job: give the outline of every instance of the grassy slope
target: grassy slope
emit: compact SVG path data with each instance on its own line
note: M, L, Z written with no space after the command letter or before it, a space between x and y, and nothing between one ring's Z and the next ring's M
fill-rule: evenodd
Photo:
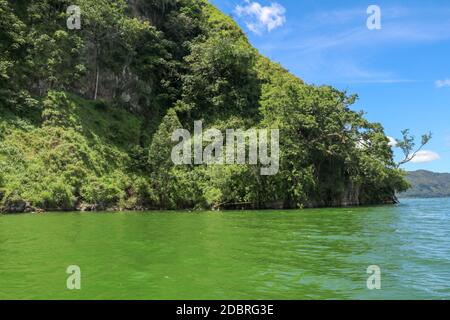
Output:
M40 117L20 118L3 111L0 117L0 128L2 128L0 162L3 185L3 202L19 198L18 194L33 206L50 209L73 209L80 196L89 203L100 203L100 207L107 207L109 202L113 203L122 201L122 206L127 208L125 190L132 188L135 177L127 173L132 163L129 153L140 137L141 119L119 108L109 107L101 103L95 103L73 96L67 96L69 105L65 110L64 119L70 120L60 124L44 119L44 115Z

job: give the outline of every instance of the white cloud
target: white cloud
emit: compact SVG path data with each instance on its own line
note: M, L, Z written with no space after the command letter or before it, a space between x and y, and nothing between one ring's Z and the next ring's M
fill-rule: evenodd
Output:
M286 9L281 5L277 3L273 3L269 6L263 6L257 2L253 2L246 0L244 6L236 5L235 11L238 16L243 17L248 29L257 34L262 34L266 30L269 32L279 27L283 26L286 21L285 13Z
M450 79L446 79L444 80L437 80L435 83L438 88L449 87L450 87Z
M427 151L423 150L425 151L419 151L416 156L411 162L412 163L426 163L438 160L440 159L440 155L432 151Z
M396 139L395 139L392 137L388 136L387 139L388 137L389 141L388 145L391 147L395 147L397 146L397 142Z

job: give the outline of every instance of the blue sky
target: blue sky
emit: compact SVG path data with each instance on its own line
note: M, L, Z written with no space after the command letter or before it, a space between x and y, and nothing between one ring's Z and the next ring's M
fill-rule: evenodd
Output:
M368 120L382 123L388 136L399 137L402 129L409 128L413 134L418 137L430 130L435 136L417 161L403 167L408 170L425 169L440 172L450 172L450 1L396 0L385 1L375 0L368 1L360 0L276 0L272 1L258 0L210 0L225 13L233 16L247 34L252 44L264 55L278 62L308 83L320 85L327 84L359 95L359 100L352 108L366 111ZM367 23L369 5L377 5L381 10L381 30L368 30ZM401 153L396 152L399 159Z

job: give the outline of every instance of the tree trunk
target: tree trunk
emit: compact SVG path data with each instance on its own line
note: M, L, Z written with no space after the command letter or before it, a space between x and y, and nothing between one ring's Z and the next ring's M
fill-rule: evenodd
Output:
M100 50L98 42L95 40L96 45L95 46L95 59L96 75L94 93L94 100L97 100L98 93L99 77L100 70L99 69L99 52Z
M95 85L94 100L97 100L98 91L99 77L99 69L97 65L96 72L96 81Z

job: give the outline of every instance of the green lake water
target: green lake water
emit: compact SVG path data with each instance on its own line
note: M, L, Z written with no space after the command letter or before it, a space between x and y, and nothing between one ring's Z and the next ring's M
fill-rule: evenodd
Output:
M57 213L0 216L0 299L450 299L450 199L402 200L401 205L364 208L318 209L299 211L257 211L210 213L151 212L147 213ZM81 290L68 290L66 286L66 270L69 265L78 265L81 269ZM366 283L369 276L366 272L369 265L378 265L381 269L381 290L368 290Z

